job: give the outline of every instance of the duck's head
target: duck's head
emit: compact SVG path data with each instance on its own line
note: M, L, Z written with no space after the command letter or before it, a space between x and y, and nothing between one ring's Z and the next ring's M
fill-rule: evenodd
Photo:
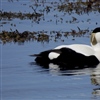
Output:
M91 46L93 46L95 50L96 49L99 48L100 50L100 27L96 27L98 28L95 28L91 34Z

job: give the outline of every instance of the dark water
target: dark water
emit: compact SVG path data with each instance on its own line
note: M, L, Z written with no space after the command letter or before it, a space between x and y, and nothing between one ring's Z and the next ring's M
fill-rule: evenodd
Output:
M41 43L42 42L33 41L27 42L27 40L24 44L14 43L12 42L4 44L3 44L1 40L0 47L0 78L0 94L1 100L54 100L73 100L71 99L80 100L82 99L87 100L100 100L100 64L99 66L98 64L96 68L89 68L78 70L73 70L61 71L53 69L45 69L37 65L31 64L34 63L34 58L32 58L28 55L35 53L38 53L42 51L50 49L62 44L67 44L80 43L90 45L89 41L91 40L89 38L90 34L85 34L85 35L81 37L77 37L69 36L68 38L62 37L65 41L63 42L59 40L56 42L53 41ZM65 14L67 15L63 17L63 23L59 22L57 24L56 20L59 20L63 13L56 10L51 9L51 12L47 14L45 12L45 20L42 19L39 23L39 24L29 19L25 19L21 20L20 18L12 18L12 20L6 19L7 18L2 19L0 23L1 27L1 33L3 29L4 30L9 31L18 29L17 30L21 32L26 31L40 31L44 30L49 31L55 30L55 31L60 30L67 31L65 30L77 29L77 26L81 28L81 29L85 29L89 28L91 30L96 27L100 26L100 24L95 23L100 21L99 17L100 13L98 12L91 12L88 14L78 15L74 13L75 14ZM26 0L18 1L14 0L16 1L8 0L10 1L4 0L0 2L1 3L2 11L22 12L24 13L29 12L33 12L32 8L28 6L33 5L34 5L35 0L24 1ZM78 19L79 23L75 22L76 23L65 23L65 20L71 20L72 16L76 17ZM39 13L41 13L40 9L43 9L46 5L42 3L42 6L35 8L35 5L34 8ZM55 14L59 15L58 17L54 19ZM51 6L48 2L46 4ZM91 19L88 22L87 19ZM54 21L49 21L52 19ZM17 24L14 26L12 25ZM6 22L6 24L3 23ZM58 0L56 1L59 2Z

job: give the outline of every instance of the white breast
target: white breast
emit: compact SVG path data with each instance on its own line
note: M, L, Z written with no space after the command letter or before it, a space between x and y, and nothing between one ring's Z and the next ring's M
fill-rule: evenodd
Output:
M100 49L96 51L95 50L94 56L96 56L96 57L100 62Z

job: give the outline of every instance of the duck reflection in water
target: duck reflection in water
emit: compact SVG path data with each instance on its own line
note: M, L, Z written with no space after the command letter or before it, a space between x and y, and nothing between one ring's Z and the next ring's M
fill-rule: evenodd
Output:
M90 76L91 78L91 82L92 84L97 86L97 88L93 89L93 90L92 94L96 96L100 96L100 63L95 67L97 68L92 69Z
M95 96L100 96L100 63L94 66L89 66L85 65L84 67L82 66L68 66L68 67L64 64L60 64L58 65L53 63L49 63L49 64L42 65L40 66L39 64L38 67L42 67L42 68L47 70L43 70L40 72L45 72L49 71L50 74L55 75L66 76L81 75L90 75L91 84L95 85L97 87L93 89L92 94ZM36 64L34 65L38 65L37 64L34 62L29 63L32 65Z

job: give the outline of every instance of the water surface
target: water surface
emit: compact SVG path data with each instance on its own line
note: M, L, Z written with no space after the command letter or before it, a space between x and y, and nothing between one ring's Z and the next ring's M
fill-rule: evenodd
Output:
M44 15L36 19L32 18L33 19L26 18L22 19L19 17L11 17L10 19L6 16L7 17L2 17L0 24L1 27L0 32L4 31L11 32L16 31L16 29L20 32L29 31L34 32L43 31L41 32L47 31L46 35L47 34L48 34L52 31L57 31L61 32L62 36L62 37L59 38L51 37L51 41L50 39L49 42L30 41L26 40L24 42L17 42L9 41L4 44L4 43L1 38L0 41L0 60L1 65L0 70L1 75L0 76L1 81L0 84L0 94L1 100L55 100L73 100L71 99L80 100L82 99L87 100L99 100L100 98L100 65L99 65L95 68L89 68L77 70L71 70L61 71L53 69L46 69L34 64L34 58L33 58L28 55L32 54L39 53L39 52L53 48L59 45L66 44L80 43L90 45L90 38L89 40L91 30L92 30L96 27L100 26L99 20L100 21L99 15L100 15L99 11L94 11L94 10L90 12L81 14L74 13L70 13L62 11L61 12L57 9L57 5L63 4L63 0L55 0L58 1L52 4L49 0L43 0L45 1L47 1L45 3L41 0L36 0L36 2L33 0L26 1L24 0L19 1L15 0L4 0L0 2L2 7L1 11L4 12L13 12L18 14L20 11L22 14L27 13L33 13L35 8L36 13L42 13ZM90 31L80 36L75 36L69 35L71 36L65 37L63 36L63 32L68 31L76 30L76 32L79 31L77 27L78 27L82 30L87 29ZM43 11L47 6L50 7L50 12ZM73 22L71 22L73 17L77 18L77 20ZM39 4L37 8L36 4ZM70 0L71 3L72 0ZM34 7L33 9L31 8Z

